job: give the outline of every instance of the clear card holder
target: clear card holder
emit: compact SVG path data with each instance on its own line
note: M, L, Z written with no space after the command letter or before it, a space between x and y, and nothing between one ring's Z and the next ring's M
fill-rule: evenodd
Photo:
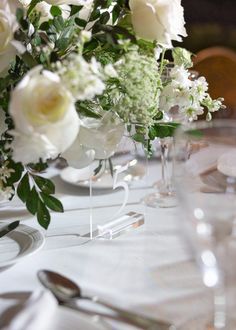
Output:
M143 225L145 220L146 207L141 201L143 192L143 188L147 187L147 157L144 146L140 143L133 141L131 137L127 135L121 141L115 153L108 159L100 162L100 169L95 169L94 174L90 179L89 192L90 199L89 220L90 231L82 236L85 237L90 237L90 239L107 239L111 240L137 228Z

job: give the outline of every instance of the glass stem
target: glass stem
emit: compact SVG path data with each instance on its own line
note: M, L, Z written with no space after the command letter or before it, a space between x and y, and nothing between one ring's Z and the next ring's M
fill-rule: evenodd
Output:
M161 159L161 165L162 187L161 192L168 195L171 194L172 190L171 184L172 168L168 163L168 159L170 148L170 142L164 138L162 139L160 139Z
M161 156L161 165L162 169L161 170L162 176L162 180L165 186L167 185L166 180L167 163L168 149L168 145L166 143L165 139L160 139Z
M227 326L226 321L226 299L225 278L225 272L224 268L225 258L226 257L225 252L226 248L225 244L221 243L222 244L217 244L216 251L217 258L218 262L218 283L215 285L214 290L214 329L217 330L221 330L226 329Z

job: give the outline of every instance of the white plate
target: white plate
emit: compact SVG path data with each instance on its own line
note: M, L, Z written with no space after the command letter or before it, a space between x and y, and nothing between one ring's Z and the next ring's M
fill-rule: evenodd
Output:
M40 249L41 249L45 242L44 235L38 230L34 228L24 225L20 224L18 227L8 234L0 239L0 268L13 264L19 261L23 258L34 253Z
M74 185L78 187L84 187L89 188L90 184L89 178L93 173L93 168L76 169L71 167L67 167L61 171L60 176L63 181L70 184ZM125 172L119 174L119 181L123 181L130 182L135 181L139 179L144 176L145 172L144 166L138 164L134 166L130 166ZM114 180L111 175L109 169L102 174L103 175L97 174L99 175L92 180L92 189L113 189Z
M16 220L22 220L33 217L33 215L28 212L25 206L21 200L16 196L15 195L12 201L4 201L0 202L0 220L9 220L13 221Z

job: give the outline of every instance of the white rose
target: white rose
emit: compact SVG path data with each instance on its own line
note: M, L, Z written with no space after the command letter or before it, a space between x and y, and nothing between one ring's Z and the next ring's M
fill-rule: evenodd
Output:
M8 3L10 7L12 13L15 15L16 13L17 8L24 8L24 1L28 1L26 0L8 0Z
M132 23L135 31L138 37L152 41L155 40L164 47L171 48L172 46L171 40L182 41L182 38L179 36L187 36L186 31L184 27L185 21L184 23L183 8L181 5L181 0L129 0L129 3L131 10Z
M70 5L74 5L81 6L86 5L86 3L90 1L87 0L45 0L47 3L55 6L65 4Z
M16 17L12 13L8 3L7 0L1 0L0 5L0 74L4 74L5 72L8 68L11 62L14 58L16 54L16 50L12 43L13 41L14 32L16 31L17 27Z
M83 120L81 122L80 130L76 140L68 150L64 153L62 155L67 161L69 165L76 168L80 168L84 167L88 165L95 159L105 159L109 158L113 154L117 147L124 133L124 125L114 113L108 112L100 119L86 118Z
M9 107L9 111L14 121L15 129L11 134L18 137L13 144L14 160L21 161L26 164L30 158L33 163L36 158L45 160L50 157L54 157L69 148L74 141L79 131L79 119L74 104L74 100L72 96L64 86L61 81L58 75L48 71L42 71L41 65L30 71L16 87L12 93ZM31 154L32 148L35 148L34 153ZM24 153L19 151L24 149Z

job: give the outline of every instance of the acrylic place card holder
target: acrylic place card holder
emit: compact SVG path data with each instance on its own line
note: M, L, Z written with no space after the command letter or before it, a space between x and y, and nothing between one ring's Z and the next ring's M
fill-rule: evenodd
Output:
M59 245L63 247L81 245L88 243L93 239L106 239L110 240L131 232L143 225L145 221L146 207L142 202L142 197L146 194L147 180L147 156L141 143L135 143L129 138L123 138L116 152L110 159L99 161L97 160L87 167L79 170L71 168L66 168L62 170L60 176L62 185L68 195L77 200L77 204L76 208L70 209L70 224L57 228L50 228L47 233L47 248L51 249L58 248ZM56 214L57 218L64 218L64 214ZM60 237L60 245L58 242L58 237Z
M90 196L89 224L90 230L82 237L89 237L92 239L113 239L133 230L143 225L145 221L146 206L141 203L140 191L147 185L146 175L147 171L147 156L141 143L136 143L128 137L122 139L117 151L108 161L107 159L100 175L91 175L89 188ZM102 212L98 213L100 199L106 200L106 204ZM99 197L99 190L103 193Z

